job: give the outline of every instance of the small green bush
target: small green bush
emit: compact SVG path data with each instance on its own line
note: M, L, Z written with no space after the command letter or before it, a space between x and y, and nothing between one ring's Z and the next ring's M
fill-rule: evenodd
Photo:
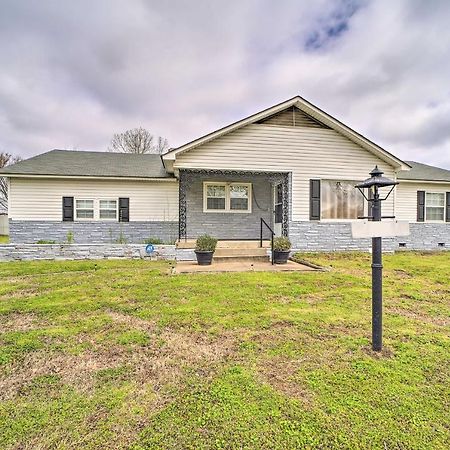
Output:
M195 250L198 251L210 251L214 252L216 248L217 243L217 239L205 234L198 237L196 241L196 245Z
M126 244L128 243L128 239L127 239L122 231L121 230L119 236L116 240L115 243L120 244Z
M156 245L160 244L164 244L163 240L159 238L155 238L151 237L149 238L144 240L144 244L152 244Z
M56 241L52 240L39 240L35 243L40 244L56 244Z
M72 231L68 231L66 238L67 243L69 244L73 244L74 242L74 235Z
M286 237L276 237L274 240L274 250L279 251L289 251L291 248L291 244L290 240Z

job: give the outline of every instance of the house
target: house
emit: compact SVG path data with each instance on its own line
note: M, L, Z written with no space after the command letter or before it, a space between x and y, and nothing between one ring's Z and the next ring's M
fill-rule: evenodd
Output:
M267 230L261 218L279 235L289 236L295 250L326 250L369 249L369 240L353 240L351 234L351 222L368 213L368 204L353 186L369 176L369 172L377 165L387 176L401 182L383 206L383 214L411 222L411 237L388 240L387 248L433 249L450 245L450 171L400 159L302 98L295 97L171 150L162 156L54 150L10 166L0 173L9 179L10 192L9 201L10 238L12 242L35 242L42 239L64 242L68 233L72 233L75 241L81 243L111 242L122 237L129 242L141 243L147 238L157 238L167 242L175 241L188 242L205 232L224 240L259 240L261 226L267 238Z

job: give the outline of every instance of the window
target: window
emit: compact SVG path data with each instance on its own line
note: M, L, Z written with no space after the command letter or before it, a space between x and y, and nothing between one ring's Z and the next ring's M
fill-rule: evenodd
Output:
M249 185L239 185L235 184L230 186L230 209L232 210L247 211L249 204Z
M220 183L206 182L204 185L204 212L225 212L246 213L251 212L251 183Z
M100 200L99 203L99 218L102 219L109 219L116 220L117 218L117 200Z
M425 201L426 221L444 221L445 215L445 193L431 193L427 192L425 196Z
M79 219L94 219L94 200L77 199L76 202L76 218Z
M75 199L75 220L118 220L118 199Z
M357 182L332 180L322 180L321 185L321 219L356 219L360 216L364 216L364 199L360 192L354 187Z
M210 184L206 186L207 210L226 210L226 185L214 185Z

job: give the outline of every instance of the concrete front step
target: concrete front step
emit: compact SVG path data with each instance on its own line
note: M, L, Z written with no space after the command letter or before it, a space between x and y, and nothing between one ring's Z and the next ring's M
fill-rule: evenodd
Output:
M226 249L224 248L233 249L255 249L260 248L260 240L219 240L217 244L217 249ZM189 239L185 240L177 241L176 246L181 249L194 249L196 241L195 239ZM263 240L263 248L270 248L270 240Z
M259 256L267 256L267 248L225 248L217 247L213 257L230 256L250 257Z
M233 255L227 256L216 256L216 253L213 258L213 262L223 263L234 262L269 262L270 259L268 255L262 256L263 255L257 256L237 256Z

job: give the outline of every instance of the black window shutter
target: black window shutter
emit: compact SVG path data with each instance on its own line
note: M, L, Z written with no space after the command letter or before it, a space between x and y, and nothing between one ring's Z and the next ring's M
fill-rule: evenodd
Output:
M129 222L129 198L119 198L119 222Z
M446 222L450 222L450 192L446 192L446 213L445 217Z
M63 212L62 210L63 221L73 221L74 219L74 197L63 197L62 206Z
M417 191L417 222L424 222L425 220L425 191Z
M310 220L320 220L320 180L315 180L311 179L310 182Z

